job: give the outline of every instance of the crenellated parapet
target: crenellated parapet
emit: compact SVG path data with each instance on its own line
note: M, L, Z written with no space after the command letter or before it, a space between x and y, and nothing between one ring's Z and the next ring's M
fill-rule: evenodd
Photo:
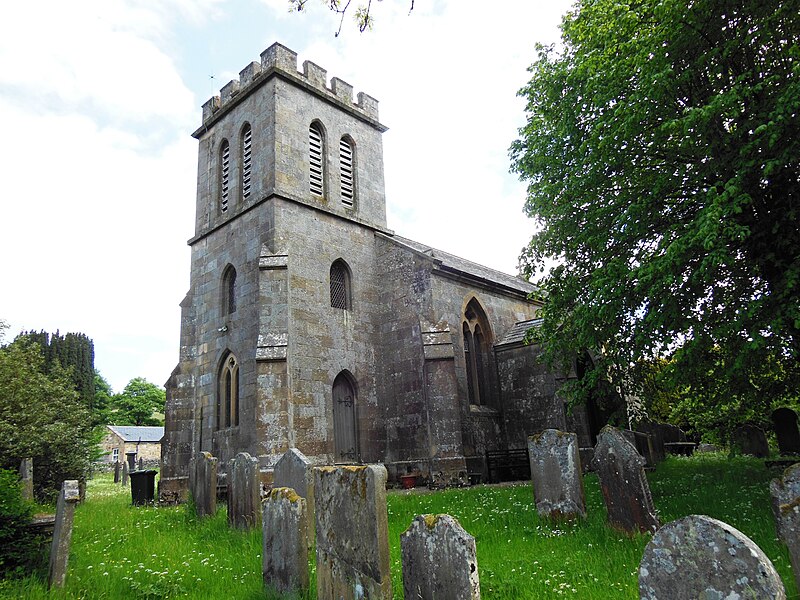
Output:
M326 99L358 113L370 121L378 122L378 101L363 92L358 92L355 102L353 96L353 86L336 77L332 77L329 88L327 82L327 71L311 61L304 61L302 72L298 70L297 53L276 42L260 54L261 62L252 62L240 72L238 80L232 80L222 87L218 96L213 96L203 105L202 118L205 126L222 111L236 103L237 99L243 97L251 90L272 75L279 74L306 87L311 88Z

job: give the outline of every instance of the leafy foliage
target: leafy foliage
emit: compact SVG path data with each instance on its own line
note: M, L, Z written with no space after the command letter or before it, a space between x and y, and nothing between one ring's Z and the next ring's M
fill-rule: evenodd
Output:
M647 372L637 366L666 356L673 389L689 386L688 394L705 407L733 397L745 407L756 407L768 393L772 399L793 397L800 381L800 41L800 17L796 5L775 0L642 0L631 4L608 0L582 0L562 23L563 50L540 46L529 84L519 92L527 99L527 122L511 149L514 170L529 183L526 211L541 226L520 259L527 276L543 270L546 256L559 262L541 281L548 298L540 335L549 361L567 366L585 347L598 351L597 368L633 393L640 393Z
M372 0L367 0L366 3L359 3L353 10L353 17L356 25L362 33L367 30L372 28L375 21L372 4ZM352 0L322 0L323 4L327 5L328 9L340 17L339 27L334 35L338 37L341 32L345 16L350 8ZM299 12L305 10L308 0L289 0L289 8L290 12ZM414 9L414 0L410 0L409 14Z
M41 560L38 536L32 534L28 528L33 516L33 504L23 498L17 473L11 470L0 469L0 578L26 575Z
M165 390L143 378L133 378L121 393L113 396L111 401L112 409L111 418L114 424L120 425L153 426L163 425L163 418L159 419L154 413L163 413L166 399Z

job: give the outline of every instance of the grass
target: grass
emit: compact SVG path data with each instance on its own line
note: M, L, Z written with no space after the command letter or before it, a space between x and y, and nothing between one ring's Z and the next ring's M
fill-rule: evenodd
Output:
M89 483L89 500L77 509L68 583L64 590L49 593L39 577L21 580L0 582L0 598L113 598L148 599L181 597L198 598L253 599L266 597L261 582L261 531L242 532L228 529L224 507L211 519L197 521L186 507L131 507L129 493L103 475ZM625 536L605 526L605 510L596 477L590 474L585 481L589 517L585 520L555 524L537 518L530 485L484 486L431 493L391 492L388 497L391 564L395 598L402 598L399 537L418 513L448 513L476 538L482 598L564 598L591 599L638 598L637 569L649 535ZM664 523L689 514L706 514L731 524L753 539L773 562L782 577L790 598L797 595L786 549L776 541L767 485L772 476L758 459L711 454L686 459L671 457L649 476L654 501ZM311 591L304 598L316 597Z

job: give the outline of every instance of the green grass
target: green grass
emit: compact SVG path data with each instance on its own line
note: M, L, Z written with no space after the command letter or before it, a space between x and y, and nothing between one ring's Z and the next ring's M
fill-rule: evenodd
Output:
M104 476L90 482L88 502L77 509L70 569L66 589L49 594L39 578L0 582L0 596L11 598L114 598L147 599L180 597L238 599L265 598L261 582L261 532L241 532L228 529L224 508L212 519L197 521L185 507L131 507L129 493ZM596 477L590 474L585 481L589 518L560 524L539 520L533 503L531 485L485 486L431 493L391 492L388 501L392 575L396 598L402 597L399 537L418 513L450 513L476 538L482 598L566 598L587 599L638 598L637 567L649 535L627 537L605 526L605 510ZM776 541L767 485L772 476L760 460L714 454L685 459L672 457L649 475L653 497L663 523L690 514L707 514L731 524L753 539L773 562L784 580L790 598L797 595L786 549Z

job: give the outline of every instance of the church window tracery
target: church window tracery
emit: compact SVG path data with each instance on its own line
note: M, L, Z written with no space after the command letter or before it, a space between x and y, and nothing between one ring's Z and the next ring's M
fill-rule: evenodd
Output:
M492 403L491 392L491 376L490 365L491 353L490 330L485 313L477 300L473 298L466 306L462 323L463 341L468 395L470 405L488 405Z
M218 377L217 412L217 428L222 429L239 425L239 366L236 357L231 353L227 353L222 362Z

